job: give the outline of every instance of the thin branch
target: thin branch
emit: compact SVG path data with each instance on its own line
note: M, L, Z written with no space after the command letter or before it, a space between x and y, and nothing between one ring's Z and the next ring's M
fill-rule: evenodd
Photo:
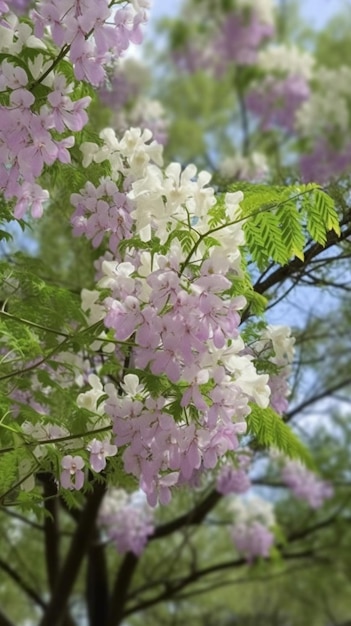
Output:
M9 516L15 518L13 519L17 519L25 524L26 524L34 529L38 530L42 532L44 531L44 527L41 525L12 510L7 507L1 506L0 511Z
M0 567L17 585L32 601L43 609L45 609L47 605L42 599L37 592L24 581L21 577L16 570L15 570L9 565L7 561L0 559Z
M327 249L347 239L351 234L351 227L349 223L351 215L350 213L345 221L349 226L342 232L340 238L333 230L327 234L327 240L325 246L314 242L304 253L305 257L303 262L296 257L284 266L279 267L274 271L264 280L258 279L254 285L254 289L257 293L262 294L269 290L272 287L282 283L293 276L297 272L301 273L301 270L308 266L309 262Z
M247 565L247 560L243 558L233 560L213 565L190 573L189 575L168 584L164 583L165 590L156 597L148 599L133 606L126 610L124 614L124 618L129 615L149 608L161 602L175 597L177 593L185 587L196 582L203 577L208 576L214 573L241 567ZM290 559L302 559L309 558L314 555L313 550L305 550L299 553L285 555L285 558Z
M336 392L351 384L351 378L348 378L322 391L318 394L314 394L313 396L308 398L302 402L290 411L286 413L284 417L284 421L288 421L292 419L296 414L302 411L309 406L314 403L325 398L325 397L333 395Z

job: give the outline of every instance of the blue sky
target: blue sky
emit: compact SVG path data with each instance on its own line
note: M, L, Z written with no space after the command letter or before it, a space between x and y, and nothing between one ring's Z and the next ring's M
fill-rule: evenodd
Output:
M323 0L300 0L301 14L314 25L319 28L323 26L329 18L339 10L343 6L349 6L351 9L351 4L350 0ZM155 20L163 16L176 15L183 0L152 0L151 19Z

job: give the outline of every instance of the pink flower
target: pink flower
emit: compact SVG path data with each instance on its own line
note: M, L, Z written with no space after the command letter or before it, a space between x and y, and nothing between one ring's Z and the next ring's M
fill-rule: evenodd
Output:
M331 484L319 478L317 475L310 471L298 461L289 460L286 464L282 471L282 477L284 482L292 491L298 499L306 501L312 509L319 509L323 504L325 500L333 496L333 489Z
M217 482L216 487L217 491L223 495L227 495L233 493L241 494L247 492L251 485L251 482L247 474L244 469L238 468L233 467L229 465L224 465L221 469L219 474L217 478Z
M29 207L31 207L31 213L34 218L40 218L43 212L43 203L49 199L49 191L42 189L38 184L24 183L18 192L18 200L15 206L14 213L14 217L17 219L21 219Z
M80 490L84 483L84 473L82 469L85 463L81 456L76 456L66 455L62 458L61 465L63 469L61 473L60 480L62 487L69 489L73 489Z
M106 466L106 457L113 456L117 455L117 446L110 444L108 440L100 441L94 438L87 446L87 450L90 451L90 463L92 468L95 472L99 472L103 470Z
M233 526L231 533L232 539L238 551L242 553L247 559L250 564L256 557L268 558L270 550L274 542L274 535L265 525L258 521L253 521L252 523L246 524L240 523Z

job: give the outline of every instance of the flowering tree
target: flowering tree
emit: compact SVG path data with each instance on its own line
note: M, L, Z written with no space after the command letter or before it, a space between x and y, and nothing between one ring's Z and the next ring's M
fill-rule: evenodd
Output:
M254 83L248 77L239 89L244 151L239 168L212 174L191 164L164 161L162 143L166 141L165 121L149 117L143 105L123 108L111 126L97 133L92 122L100 99L111 102L121 88L121 57L132 43L140 44L148 12L148 1L39 0L30 7L29 18L17 17L26 4L0 2L0 156L2 239L10 239L7 223L13 219L35 232L57 208L65 229L42 231L53 249L65 231L64 281L58 269L45 262L46 254L4 256L1 261L1 406L0 491L3 520L13 520L7 556L0 559L1 570L33 605L0 609L0 624L24 623L26 617L43 626L80 624L116 626L150 608L184 599L184 590L195 586L218 572L249 567L280 555L288 561L311 557L310 549L293 550L294 543L319 531L320 520L296 530L282 526L271 502L250 491L252 485L267 484L288 489L315 511L328 501L329 511L322 524L331 525L337 517L333 484L317 474L313 453L287 423L309 403L296 390L295 405L289 406L289 377L297 381L303 362L303 341L297 342L284 318L279 324L268 323L266 312L316 268L342 267L351 230L347 177L338 187L322 188L319 175L284 180L253 184L263 158L249 154L248 110L257 117L256 135L274 137L276 127L294 132L298 126L314 133L308 118L320 96L318 83L312 93L311 60L294 52L280 68L280 50L257 50L275 31L266 3L224 3L205 35L219 53L203 59L200 32L191 49L176 47L174 59L183 70L209 68L220 77L228 71L259 65ZM212 553L201 563L191 534L197 527L216 544L207 521L225 524L232 557L216 562ZM43 534L36 582L11 563L13 546L27 545L29 531ZM84 271L70 261L71 236L80 241ZM159 549L185 556L180 570L160 557ZM321 139L313 133L308 159ZM334 383L338 390L348 386L349 378Z

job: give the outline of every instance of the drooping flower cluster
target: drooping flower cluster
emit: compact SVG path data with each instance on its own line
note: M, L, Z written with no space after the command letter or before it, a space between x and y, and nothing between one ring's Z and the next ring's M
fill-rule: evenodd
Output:
M250 564L258 557L268 558L275 539L272 529L275 525L275 520L272 503L271 503L257 496L245 499L233 499L228 508L234 517L234 523L230 530L230 534L235 546L240 553L244 555Z
M314 473L310 471L298 461L289 460L285 462L284 466L281 473L283 481L292 491L298 499L306 501L312 509L316 509L320 508L326 500L333 496L333 489L331 484L326 481L321 479Z
M251 456L248 451L244 451L236 456L236 466L232 464L227 463L221 467L217 476L216 487L217 491L223 495L228 495L233 493L238 494L244 493L249 490L251 483L248 472L251 461Z
M111 418L118 448L125 447L123 458L125 470L138 478L150 504L170 502L172 485L190 481L199 470L214 468L224 453L238 449L238 435L245 432L250 400L264 407L269 403L268 376L258 374L239 334L240 310L246 305L243 297L230 295L231 282L240 272L240 245L244 241L240 223L235 219L242 194L227 194L221 226L216 228L216 241L206 239L211 210L215 203L213 188L205 186L211 177L204 171L195 180L196 168L189 164L182 173L179 164L169 164L164 173L155 162L161 156L156 143L149 144L150 134L131 129L119 142L109 130L102 134L106 144L100 147L90 144L81 146L88 161L109 158L114 176L124 177L125 197L129 203L124 224L126 230L119 235L120 240L133 236L133 242L124 261L116 238L110 248L116 259L102 262L102 274L97 287L110 290L111 295L103 301L105 326L113 331L114 339L121 344L132 341L127 353L128 367L163 380L159 393L151 393L135 373L125 374L119 389L109 383L103 388L108 397L103 408ZM75 229L81 228L90 239L110 234L113 221L105 221L107 195L88 184L82 194L74 194L72 199L77 208L72 220ZM141 243L157 239L163 247L162 253L137 249L136 236ZM191 249L182 247L183 236L190 236ZM112 178L102 181L105 190L115 185ZM90 227L99 224L99 234ZM106 198L97 201L96 195Z
M78 80L85 80L96 86L104 77L104 65L114 56L118 58L131 42L138 43L141 39L140 25L146 18L146 2L134 3L134 8L130 5L116 10L114 18L114 27L106 23L111 13L107 0L100 3L74 0L57 1L44 0L38 3L32 13L35 24L34 34L30 24L22 22L3 3L0 27L0 52L4 54L0 67L0 90L4 97L0 110L0 189L6 200L15 199L14 216L20 220L30 207L34 218L42 216L43 208L50 194L38 184L37 179L47 167L51 166L57 161L66 164L71 162L70 150L75 142L74 132L82 130L88 119L86 111L91 99L88 95L77 99L74 93L74 84L68 81L58 61L69 53ZM47 24L55 45L62 49L55 56L51 46L46 46L44 34Z
M260 358L265 358L277 368L276 372L270 374L268 384L271 390L270 405L277 413L282 414L287 410L290 391L288 380L291 373L291 365L293 360L295 339L291 334L291 328L287 326L277 325L268 325L262 333L260 340L254 344L253 349Z
M249 110L258 117L262 130L267 130L278 126L291 132L295 130L297 114L302 105L310 96L310 88L309 83L311 79L314 60L310 54L301 51L296 47L288 47L281 45L272 46L261 51L258 57L258 66L267 73L266 77L252 86L246 97L246 103Z
M31 14L35 27L35 35L42 38L47 28L54 43L61 49L67 49L69 58L74 68L76 79L87 81L96 86L102 82L105 75L104 66L113 58L119 58L131 43L138 44L142 41L141 25L146 21L146 10L149 6L148 0L141 0L113 9L113 4L107 0L54 0L41 0Z
M215 7L211 2L209 7L205 1L202 7L197 7L198 23L199 27L197 32L186 38L182 37L180 45L176 45L172 55L179 69L191 72L202 70L210 71L219 77L234 64L238 66L250 65L256 62L259 47L263 41L272 36L274 32L273 3L268 0L258 2L251 0L241 0L230 4L223 12L223 8ZM208 19L208 11L211 11L211 20ZM204 30L204 24L209 26ZM185 7L185 20L187 15ZM191 12L191 6L187 9Z
M113 489L108 492L103 501L99 513L99 521L106 533L109 540L113 542L120 553L133 552L137 557L141 554L145 547L148 539L154 532L154 527L153 512L143 499L140 494L131 495L121 489Z

